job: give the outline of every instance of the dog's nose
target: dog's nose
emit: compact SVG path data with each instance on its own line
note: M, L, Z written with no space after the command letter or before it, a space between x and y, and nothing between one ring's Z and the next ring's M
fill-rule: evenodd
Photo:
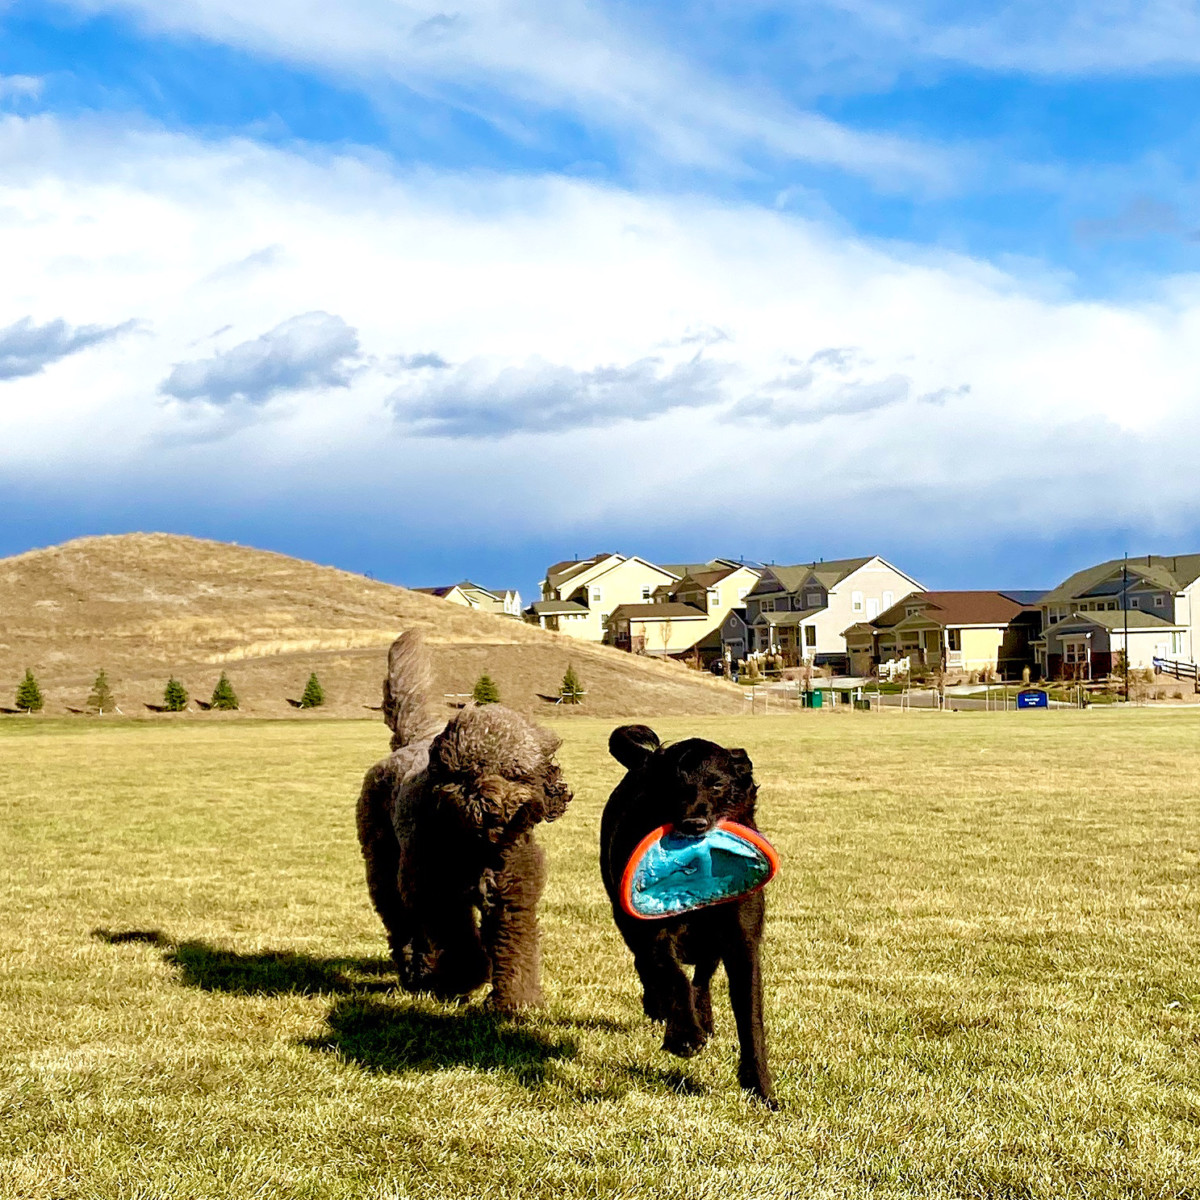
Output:
M678 822L678 828L680 832L687 836L692 836L697 837L701 836L707 831L708 823L706 819L702 817L687 817Z

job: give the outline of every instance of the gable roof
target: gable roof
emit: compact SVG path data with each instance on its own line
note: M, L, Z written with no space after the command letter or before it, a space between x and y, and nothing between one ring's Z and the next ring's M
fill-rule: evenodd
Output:
M879 615L872 624L879 629L895 627L907 618L907 609L920 605L920 619L933 620L944 626L993 625L1005 625L1027 606L998 591L927 591L908 596Z
M1174 556L1160 556L1148 555L1129 559L1127 565L1131 582L1141 580L1165 590L1180 592L1200 577L1200 553ZM1039 604L1062 604L1087 595L1115 578L1119 579L1127 560L1123 559L1109 560L1075 573L1042 597Z
M638 603L624 604L617 606L610 615L610 620L621 618L633 620L707 619L707 614L692 605L674 602L666 603Z
M1132 609L1127 611L1121 610L1073 613L1047 628L1045 634L1058 634L1072 632L1088 625L1102 627L1112 632L1121 633L1127 624L1130 630L1154 629L1168 631L1180 628L1170 621L1144 610Z

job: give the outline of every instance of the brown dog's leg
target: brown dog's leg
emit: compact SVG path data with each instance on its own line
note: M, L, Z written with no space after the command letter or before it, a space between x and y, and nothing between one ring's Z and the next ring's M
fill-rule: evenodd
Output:
M739 1083L773 1107L772 1084L768 1066L763 1016L762 979L757 938L747 936L736 940L725 949L724 960L729 983L730 997L739 1039Z
M506 1012L543 1003L540 982L540 950L536 911L546 878L543 852L535 843L529 841L510 850L502 869L495 876L493 893L484 911L480 932L491 962L493 990L487 1002L492 1009Z

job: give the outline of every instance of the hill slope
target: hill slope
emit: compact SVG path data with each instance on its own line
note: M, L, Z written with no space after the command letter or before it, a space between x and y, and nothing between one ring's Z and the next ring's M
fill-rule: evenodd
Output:
M681 667L575 641L507 618L480 613L352 573L261 550L167 534L133 534L84 538L0 560L0 707L11 707L18 678L31 666L39 679L51 713L83 708L96 671L103 666L124 713L146 713L146 705L160 703L166 678L175 673L193 697L207 700L222 668L228 672L245 713L267 716L291 714L309 673L316 670L327 695L326 713L365 717L365 707L378 705L388 645L402 628L424 628L433 651L437 686L444 693L466 693L485 669L497 681L504 702L525 711L547 713L552 706L538 694L553 695L571 661L589 694L581 711L594 715L741 712L745 702L732 686Z

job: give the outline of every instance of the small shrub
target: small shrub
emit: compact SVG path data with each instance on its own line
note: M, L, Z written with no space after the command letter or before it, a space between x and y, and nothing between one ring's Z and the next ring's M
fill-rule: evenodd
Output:
M560 689L560 693L565 703L578 704L582 702L584 691L580 680L572 664L568 664Z
M474 686L471 698L478 704L490 704L499 703L501 698L498 686L486 672L479 677Z
M102 715L105 710L112 710L116 704L104 669L100 669L94 682L92 690L87 699L87 707Z
M184 711L187 707L189 696L181 682L172 676L168 681L164 691L163 706L166 711L175 712Z
M305 708L314 708L322 706L325 700L324 692L315 673L310 674L300 701L300 707Z
M211 708L215 710L237 710L239 706L236 695L226 674L223 670L214 689L210 702Z
M27 712L38 712L44 707L44 699L32 670L27 668L24 678L19 684L16 691L15 704L18 709Z

